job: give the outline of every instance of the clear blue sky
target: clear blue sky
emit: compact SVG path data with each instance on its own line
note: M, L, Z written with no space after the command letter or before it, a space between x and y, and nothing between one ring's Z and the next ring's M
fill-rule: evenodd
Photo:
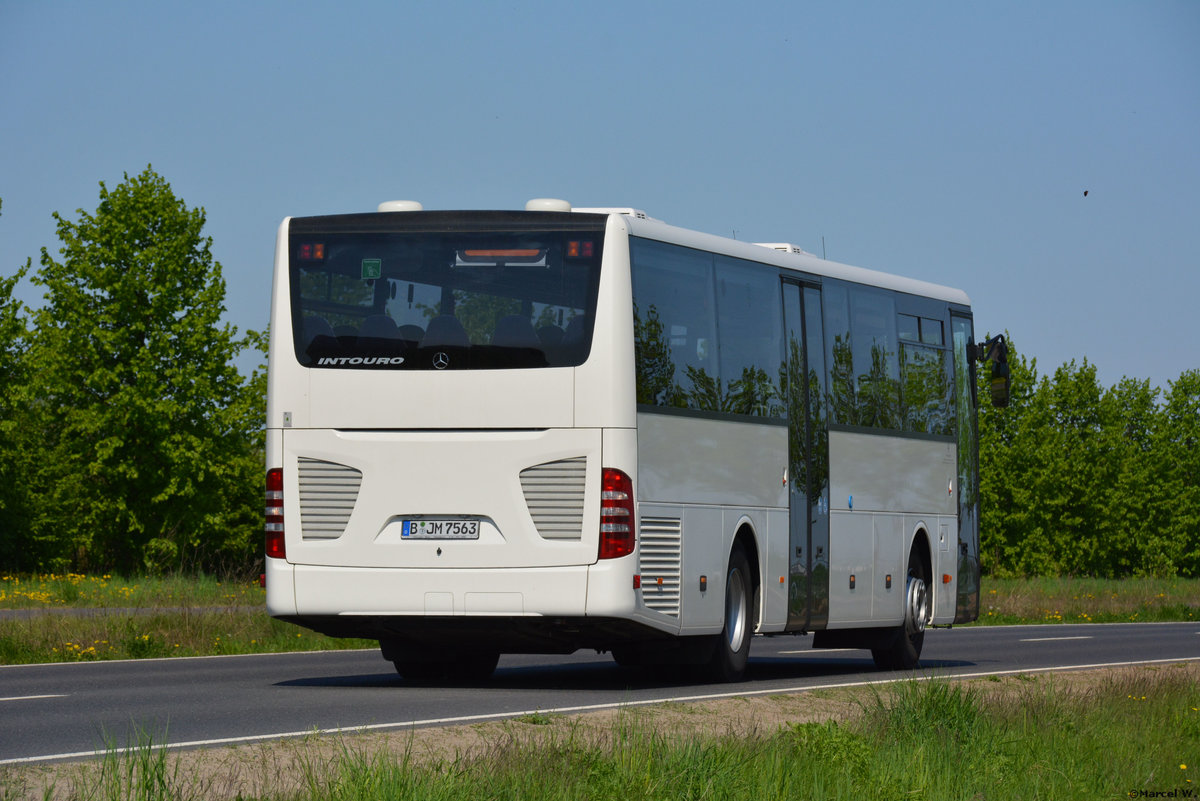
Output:
M561 2L197 3L0 1L0 274L9 275L43 246L58 251L51 213L96 209L100 180L112 187L151 164L190 206L202 206L229 287L228 319L241 329L266 325L275 230L283 216L373 210L381 199L417 199L428 208L520 208L532 196L562 197L578 205L632 205L673 224L753 241L790 241L829 258L960 287L974 299L977 332L1007 330L1045 374L1071 358L1093 362L1105 387L1128 375L1164 387L1200 359L1200 2L835 3L779 2ZM36 304L40 293L26 281L20 296Z

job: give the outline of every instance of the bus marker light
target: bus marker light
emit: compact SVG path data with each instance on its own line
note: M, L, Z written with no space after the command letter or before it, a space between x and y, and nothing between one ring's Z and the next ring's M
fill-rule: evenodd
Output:
M633 589L641 589L641 575L633 575Z
M660 588L662 586L664 582L663 577L659 576L658 578L657 576L657 584Z
M589 258L594 255L594 242L585 240L585 241L572 240L567 242L567 257L572 258L577 258L582 257Z
M949 574L943 574L942 579L943 584L949 584L953 578Z
M699 588L701 592L706 592L707 588L707 576L702 574L699 578Z

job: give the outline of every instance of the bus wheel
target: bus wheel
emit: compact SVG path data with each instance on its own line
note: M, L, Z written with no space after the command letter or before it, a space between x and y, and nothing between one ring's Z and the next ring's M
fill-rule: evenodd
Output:
M904 604L904 620L886 647L872 649L872 655L877 667L884 670L910 670L918 667L929 610L928 584L923 563L915 549L910 554Z
M726 580L724 626L722 633L718 635L709 665L709 672L714 679L724 682L740 681L744 677L753 630L753 604L755 589L749 563L739 544L732 551Z

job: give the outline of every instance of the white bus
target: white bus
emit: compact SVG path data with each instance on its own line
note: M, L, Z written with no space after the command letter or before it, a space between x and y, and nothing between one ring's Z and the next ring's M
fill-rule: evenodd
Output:
M621 665L679 661L703 664L717 680L740 679L754 635L813 634L813 647L867 647L882 668L915 667L926 627L975 620L979 609L978 486L972 321L968 297L957 290L826 261L788 245L746 243L673 227L633 209L574 208L564 201L538 199L521 211L426 211L414 202L386 202L374 213L287 218L278 230L270 329L267 447L266 585L268 614L332 636L374 639L405 678L487 676L502 653L610 652Z

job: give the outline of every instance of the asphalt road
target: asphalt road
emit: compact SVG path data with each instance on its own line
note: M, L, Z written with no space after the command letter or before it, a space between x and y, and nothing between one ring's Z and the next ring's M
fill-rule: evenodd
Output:
M734 685L692 684L675 671L667 676L619 669L609 656L584 651L568 656L504 656L494 676L484 683L416 687L401 679L375 650L0 667L0 765L88 757L105 748L146 741L186 748L310 735L315 730L391 729L470 722L540 712L570 712L624 705L811 690L818 687L893 680L911 675L875 671L868 651L811 651L808 637L755 638L748 680ZM1200 622L1167 624L1063 625L962 628L927 632L920 675L983 675L1200 659Z

